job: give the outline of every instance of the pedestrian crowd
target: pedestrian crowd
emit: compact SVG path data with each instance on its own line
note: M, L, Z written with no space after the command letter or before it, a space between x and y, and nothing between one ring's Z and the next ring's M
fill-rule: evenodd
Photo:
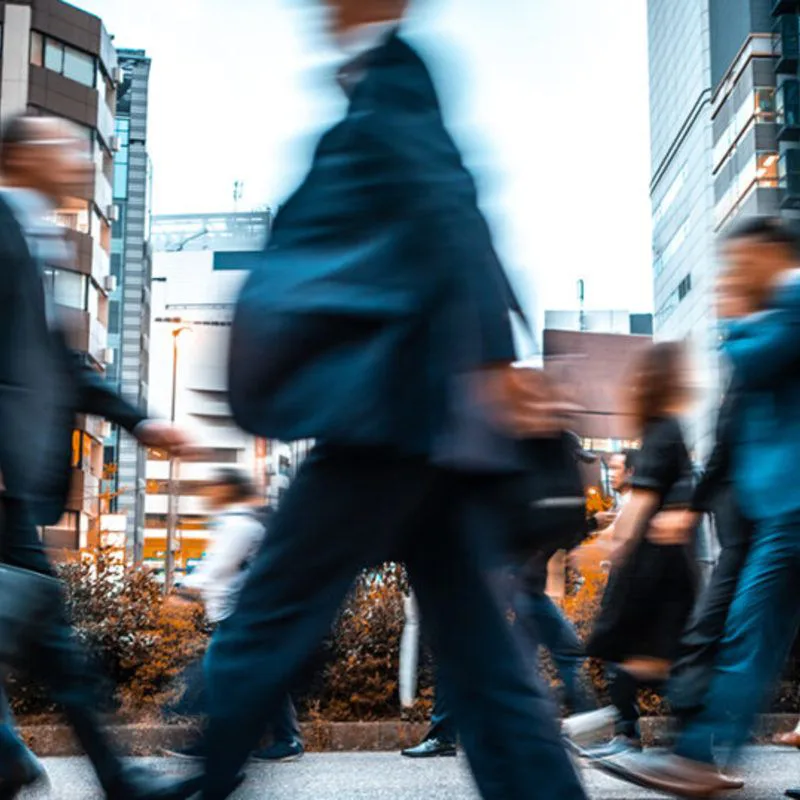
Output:
M262 257L241 290L231 330L228 398L240 428L261 438L317 442L275 514L264 512L247 477L229 469L217 475L206 492L215 519L210 550L195 574L169 602L202 601L214 630L204 661L188 669L181 713L203 718L202 734L182 756L198 758L199 769L187 777L162 776L123 763L93 708L93 677L67 620L62 593L36 529L58 522L67 501L71 431L77 414L99 415L123 427L144 445L179 457L194 445L186 432L149 416L107 388L97 370L70 350L58 305L46 289L46 276L71 258L69 244L52 220L61 200L80 195L94 174L82 135L64 121L27 113L5 120L0 140L0 665L41 678L65 712L109 799L229 798L246 779L247 761L297 759L304 750L290 696L360 570L390 560L405 564L410 582L400 681L402 702L413 703L420 638L433 651L436 667L436 705L431 732L406 757L452 756L462 746L480 794L489 800L584 800L583 763L630 783L681 797L712 797L743 788L737 761L789 655L800 621L796 576L800 565L800 496L793 470L800 460L800 237L780 218L751 219L723 235L716 311L725 384L711 456L698 478L682 426L696 401L688 350L681 342L658 342L642 353L621 390L638 450L610 458L617 507L587 521L580 462L593 460L572 429L577 408L564 385L519 361L511 322L531 328L495 251L474 182L445 126L429 68L402 33L407 0L323 0L331 36L342 55L337 81L348 101L347 112L320 140L303 183L281 206ZM585 642L546 592L547 566L557 552L573 550L598 529L607 543L608 584L591 634ZM0 796L11 797L44 777L43 768L18 737L6 697L0 692ZM678 724L672 748L656 754L643 749L637 697L643 687L666 695ZM570 714L562 721L554 696L537 675L540 646L552 655ZM721 550L712 573L700 580L698 529L711 517ZM583 675L588 656L603 662L612 705L602 708ZM274 742L258 750L265 731Z

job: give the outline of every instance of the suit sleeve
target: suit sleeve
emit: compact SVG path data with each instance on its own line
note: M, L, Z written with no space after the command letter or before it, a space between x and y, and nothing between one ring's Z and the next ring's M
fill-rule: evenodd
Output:
M83 413L102 417L115 424L119 425L131 433L137 425L146 420L146 415L139 409L124 399L110 388L101 377L88 367L82 364L78 355L73 353L76 383L78 390L78 411Z
M800 366L800 278L780 288L771 307L767 311L752 315L744 319L727 323L726 336L722 346L723 350L731 360L738 384L744 391L768 389L780 384L786 376Z

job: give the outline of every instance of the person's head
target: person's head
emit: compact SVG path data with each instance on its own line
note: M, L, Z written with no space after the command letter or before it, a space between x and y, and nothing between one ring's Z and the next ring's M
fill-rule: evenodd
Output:
M204 488L203 495L211 511L221 510L229 506L254 503L258 498L256 487L248 475L239 469L231 468L218 469L212 479Z
M0 133L0 170L3 182L8 185L36 190L47 196L56 202L85 193L93 178L94 168L88 143L77 128L67 121L55 117L24 115L19 115L7 121Z
M786 222L776 217L762 216L748 219L731 229L724 237L722 248L725 263L721 277L721 286L727 291L741 292L757 308L761 306L778 276L785 271L796 267L800 261L800 237Z
M408 8L410 0L322 0L323 5L327 10L329 14L331 34L335 37L339 37L360 26L373 23L400 21Z
M619 453L615 453L608 459L608 466L611 488L618 493L624 493L629 486L634 471L635 451L631 450L626 450Z
M693 390L690 379L690 364L687 346L682 342L671 341L656 343L646 349L639 357L635 364L628 384L629 406L628 412L632 418L635 433L639 434L648 423L661 418L679 416L685 412L693 399Z

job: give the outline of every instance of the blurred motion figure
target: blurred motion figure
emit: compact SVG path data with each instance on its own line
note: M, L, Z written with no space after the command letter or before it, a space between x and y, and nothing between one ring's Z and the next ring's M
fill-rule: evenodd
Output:
M59 201L80 193L94 172L80 133L64 121L45 117L19 116L8 121L3 129L0 154L3 187L0 193L0 470L3 486L0 502L0 561L5 565L48 576L53 574L35 526L56 524L64 511L70 479L71 436L77 413L100 415L124 427L146 445L170 450L185 447L187 439L169 425L153 421L107 388L97 374L68 349L53 299L45 295L43 269L63 263L71 258L65 238L49 219ZM32 641L28 670L43 681L62 708L91 761L107 797L117 800L173 797L166 782L137 770L126 768L116 755L93 713L93 686L60 602L51 610L54 621ZM14 797L22 786L38 778L38 771L12 730L9 716L0 730L0 791L3 797Z
M312 438L318 442L287 493L245 583L236 611L220 628L207 657L211 711L203 800L219 800L233 792L248 754L291 683L327 630L359 569L391 557L406 563L468 758L483 797L497 799L581 800L585 795L563 746L546 691L526 679L522 656L483 576L485 548L491 556L495 505L487 501L483 520L471 512L484 490L517 469L515 435L561 429L564 408L543 390L539 374L512 369L515 356L508 314L515 303L478 206L474 183L443 123L436 93L425 65L397 30L407 4L401 0L327 0L331 31L344 56L338 79L349 100L347 115L321 138L307 178L277 213L263 262L242 290L233 325L230 368L230 402L237 420L247 431L284 440Z

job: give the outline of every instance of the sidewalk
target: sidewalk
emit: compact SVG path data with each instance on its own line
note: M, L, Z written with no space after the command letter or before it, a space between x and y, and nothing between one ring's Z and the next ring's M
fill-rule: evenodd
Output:
M338 723L319 721L305 723L301 726L308 750L312 752L380 752L397 751L420 741L427 729L427 725L397 721ZM191 726L144 723L114 726L110 729L122 752L131 756L158 756L164 747L174 748L183 746L191 740L194 730ZM22 719L20 728L24 738L36 753L42 757L71 756L81 753L68 726L59 724L26 725ZM759 740L768 740L775 732L792 730L798 721L796 715L769 715L762 718L758 733ZM669 718L646 718L641 722L646 743L653 745L665 744L669 740L670 724Z

